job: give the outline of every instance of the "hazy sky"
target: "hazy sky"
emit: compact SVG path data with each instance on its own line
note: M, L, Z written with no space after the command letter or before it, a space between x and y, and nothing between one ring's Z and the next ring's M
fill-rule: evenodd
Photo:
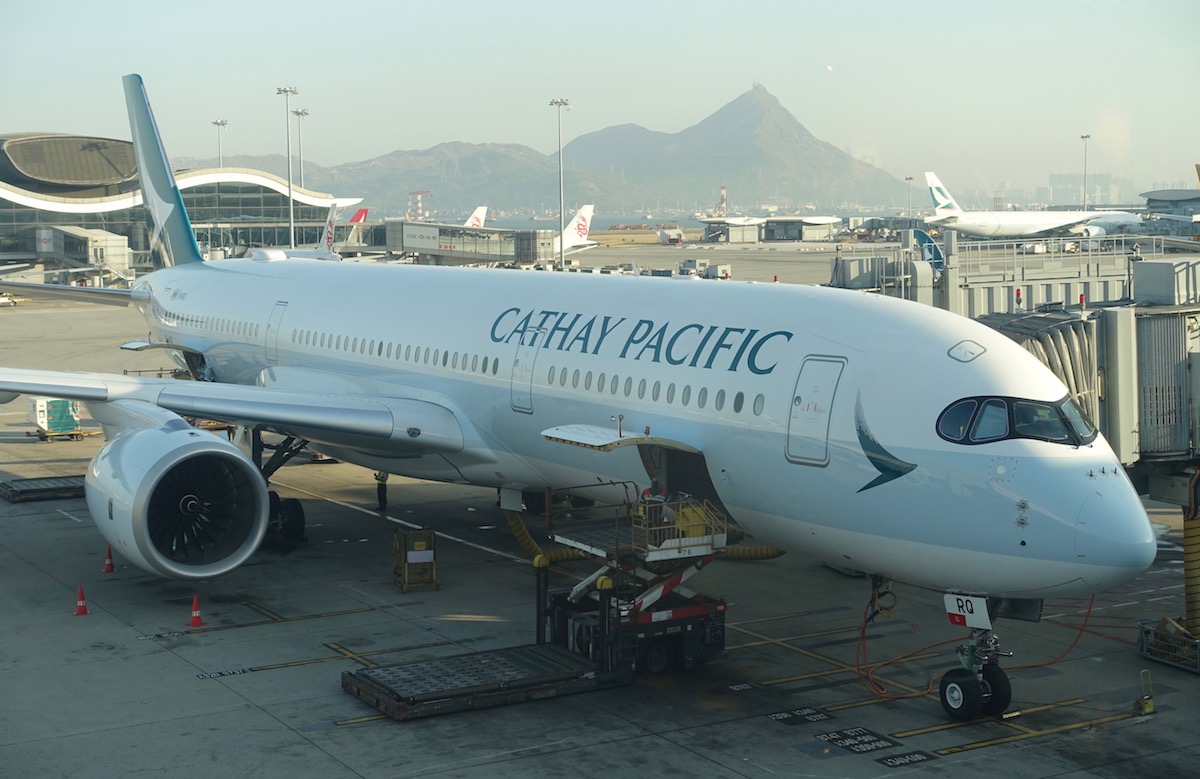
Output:
M1200 3L1195 0L992 0L906 0L683 2L606 0L602 2L295 0L285 3L43 0L14 7L7 12L0 78L0 132L54 131L129 139L120 76L142 73L169 153L176 157L216 157L216 118L229 120L221 140L225 155L283 153L285 107L275 88L289 84L301 90L290 105L310 112L303 125L304 158L323 166L368 159L399 149L424 149L444 141L519 143L552 154L557 144L554 98L568 98L572 107L562 115L564 143L581 134L627 122L668 134L689 127L760 82L814 135L900 178L934 169L951 190L1044 184L1049 174L1083 170L1083 134L1088 134L1088 171L1130 178L1142 189L1173 181L1196 187L1192 164L1200 160Z

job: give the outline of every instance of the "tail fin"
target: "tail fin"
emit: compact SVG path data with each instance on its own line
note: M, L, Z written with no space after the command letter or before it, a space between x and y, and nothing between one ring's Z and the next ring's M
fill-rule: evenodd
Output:
M1198 182L1200 182L1200 163L1196 163L1195 166Z
M465 227L483 227L486 221L487 205L477 207L463 225Z
M368 209L364 208L357 210L353 217L348 221L352 224L360 224L365 222L368 214Z
M321 239L314 248L316 250L334 253L335 233L336 218L341 210L338 205L335 203L330 206Z
M123 81L134 149L137 161L139 179L151 234L151 244L156 265L166 266L203 262L194 234L162 143L141 77L137 73L124 76Z
M582 207L571 221L564 229L561 238L565 249L586 244L594 211L594 205L589 204Z
M960 214L962 210L943 185L935 173L926 171L925 175L935 209L935 218L943 218Z
M944 269L945 263L944 255L937 242L926 231L919 229L914 229L914 233L917 243L921 250L921 259L930 262L934 269L940 271Z

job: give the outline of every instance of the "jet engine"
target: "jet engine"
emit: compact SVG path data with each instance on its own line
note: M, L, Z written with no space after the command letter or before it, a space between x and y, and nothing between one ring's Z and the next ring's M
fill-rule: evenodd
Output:
M1106 232L1103 227L1095 225L1081 225L1071 232L1086 238L1098 238L1106 236Z
M261 543L268 524L269 500L265 481L251 460L227 439L193 427L177 417L161 427L142 427L126 430L103 447L90 463L85 481L85 494L90 514L106 540L128 560L148 572L177 579L203 579L227 573L248 559Z

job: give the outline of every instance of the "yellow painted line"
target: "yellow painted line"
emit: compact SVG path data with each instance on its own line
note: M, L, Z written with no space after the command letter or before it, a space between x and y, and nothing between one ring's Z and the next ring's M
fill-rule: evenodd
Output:
M244 606L265 616L274 621L283 621L286 619L283 616L276 614L257 604L253 603L243 603Z
M769 638L763 637L762 640L744 643L731 647L727 646L727 650L756 647L775 643L796 641L815 638L819 638L834 635L857 632L859 628L856 626L844 628L833 628L826 630L798 634L777 638ZM752 636L758 635L735 624L731 625L726 624L728 629L738 630Z
M844 669L829 669L829 670L813 672L806 674L769 680L760 683L764 685L776 685L839 674L848 672ZM901 662L907 662L913 660L922 660L941 656L939 652L931 652L920 655L915 655ZM890 665L899 665L902 663L898 662Z
M747 620L742 620L727 623L727 627L735 627L739 625L746 625L788 619L799 618L814 615L810 610L804 612L800 612L770 616Z
M980 748L1021 741L1037 737L1097 726L1129 718L1134 715L1130 713L1124 713L1103 718L1079 722L1047 729L1020 733L1009 736L935 750L935 754L942 756L959 753Z
M369 668L373 668L378 667L378 664L368 659L365 653L354 652L335 643L329 643L324 645L335 651L340 653L347 659L351 659Z
M380 714L374 715L335 721L334 724L339 726L348 725L352 725L389 719L388 715Z
M892 737L901 739L949 730L969 725L990 722L1006 725L1011 728L1030 733L1039 732L1034 728L1026 727L1013 721L1017 717L1039 712L1070 706L1078 705L1086 702L1081 698L1075 698L1059 702L1046 704L1006 713L997 718L989 717L982 717L968 721L943 723L938 725L906 731L888 734Z
M269 617L269 619L264 621L249 622L192 629L183 632L190 634L198 634L273 624L278 624L368 612L373 611L373 607L362 607L350 609L289 617L281 617L251 603L245 603L248 608Z

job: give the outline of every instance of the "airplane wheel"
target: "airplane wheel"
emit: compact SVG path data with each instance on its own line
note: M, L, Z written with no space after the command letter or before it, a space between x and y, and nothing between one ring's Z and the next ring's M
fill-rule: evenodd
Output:
M664 639L657 639L650 642L644 651L642 668L650 674L658 675L664 673L669 669L671 662L671 649L669 643Z
M996 663L989 663L982 668L982 682L985 697L981 709L984 715L997 716L1003 713L1010 705L1012 696L1010 682L1005 672Z
M944 710L953 720L964 721L976 718L980 713L983 702L983 692L981 683L974 673L966 669L959 668L948 671L942 678L940 688L940 699Z
M284 541L290 543L299 543L306 540L305 530L306 524L304 509L299 499L290 498L280 500L279 502L282 519L280 534Z

